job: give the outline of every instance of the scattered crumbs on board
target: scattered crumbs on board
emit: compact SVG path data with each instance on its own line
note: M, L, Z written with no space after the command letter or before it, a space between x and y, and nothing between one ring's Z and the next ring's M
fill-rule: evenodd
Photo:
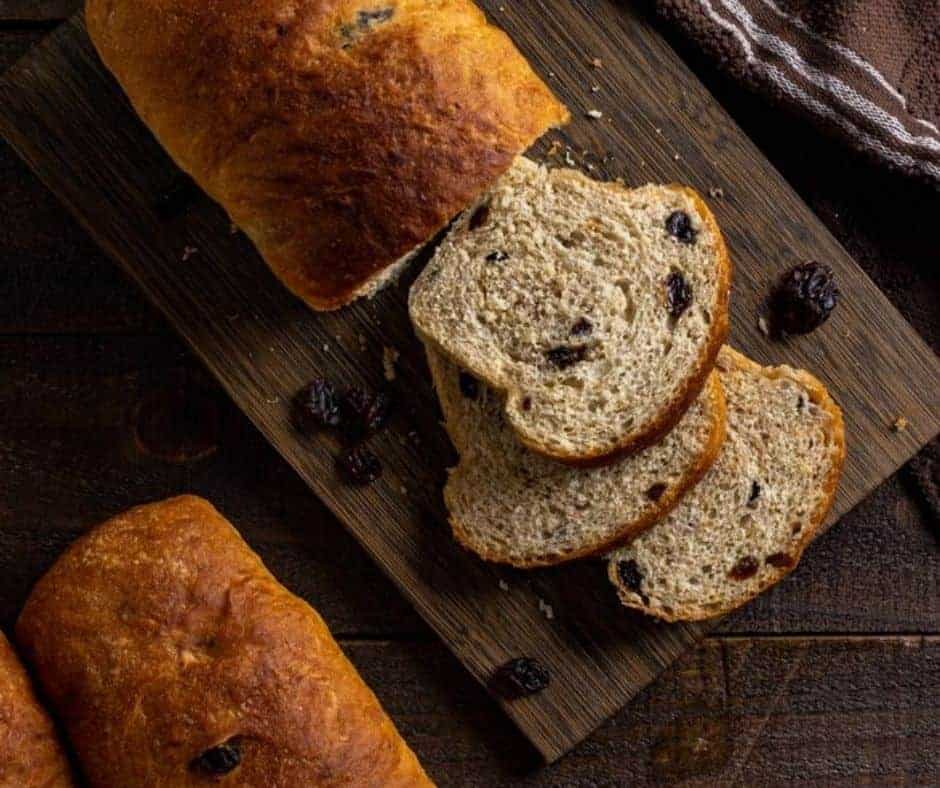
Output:
M508 584L505 580L501 579L498 582L499 589L505 592L509 592L509 586Z
M185 246L183 250L181 261L185 262L195 255L199 253L199 248L192 246Z
M594 57L590 62L591 66L596 69L601 69L603 66L603 62L600 58Z
M718 187L713 187L708 190L708 195L714 199L720 199L724 197L724 193L722 188Z
M538 603L539 609L543 614L547 620L554 620L554 611L551 605L541 598L539 598Z
M591 109L586 112L587 117L594 119L600 119L603 117L603 113L599 110L595 109Z
M902 415L898 415L894 420L891 425L891 430L894 432L901 432L906 431L909 425L909 421L906 417Z
M384 346L382 359L384 376L387 382L393 382L396 378L396 369L395 365L401 354L394 348L388 346Z
M765 336L770 337L770 330L769 323L766 316L762 315L758 317L758 328Z

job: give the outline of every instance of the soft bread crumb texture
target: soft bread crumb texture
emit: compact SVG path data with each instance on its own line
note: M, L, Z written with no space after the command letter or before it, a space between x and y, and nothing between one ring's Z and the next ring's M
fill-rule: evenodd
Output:
M547 129L565 122L569 115L503 31L488 23L483 12L470 0L88 0L85 7L86 28L102 60L120 83L138 113L173 158L252 240L277 277L315 309L333 309L391 282L415 252L488 187Z
M233 528L208 502L191 495L131 509L94 528L70 547L34 588L17 623L17 639L65 730L89 783L104 788L202 786L213 780L190 766L195 758L220 743L237 742L242 761L223 783L281 788L320 785L355 785L397 788L431 785L417 760L312 607L282 587Z
M501 395L473 380L434 349L427 348L429 364L445 417L446 428L460 454L460 463L450 474L443 493L456 540L485 559L525 567L553 564L600 552L638 534L670 510L707 469L717 456L724 434L725 416L724 395L717 375L712 375L702 392L678 424L661 442L612 465L599 468L574 468L537 455L524 447L506 422Z
M707 207L693 191L679 187L650 185L635 189L594 181L572 170L549 170L521 157L481 202L458 221L411 289L409 314L423 341L504 394L506 418L521 440L534 451L571 464L601 464L652 443L672 427L700 390L726 333L730 266L722 237ZM680 274L693 296L687 309L677 316L669 309L667 294L670 275ZM695 242L685 244L667 231L667 219L677 210L689 215Z
M715 463L701 481L664 520L610 557L609 575L625 605L669 621L705 619L728 612L780 580L797 564L806 546L818 532L835 495L845 453L842 413L819 381L806 372L785 366L763 368L730 348L724 348L717 365L726 394L728 414L727 437Z

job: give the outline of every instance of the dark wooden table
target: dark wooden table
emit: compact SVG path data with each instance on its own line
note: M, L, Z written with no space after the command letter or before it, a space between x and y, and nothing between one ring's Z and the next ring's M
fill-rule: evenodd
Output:
M536 755L343 530L224 396L170 330L4 144L0 143L0 622L8 630L34 580L83 528L129 505L188 490L209 497L231 518L285 584L317 606L435 779L444 785L774 784L940 783L940 526L905 471L887 483L817 543L788 581L738 613L578 749L550 768L535 771ZM940 244L937 240L940 195L874 169L713 75L688 52L682 52L719 98L935 349L940 338ZM74 0L0 0L0 71L78 6Z

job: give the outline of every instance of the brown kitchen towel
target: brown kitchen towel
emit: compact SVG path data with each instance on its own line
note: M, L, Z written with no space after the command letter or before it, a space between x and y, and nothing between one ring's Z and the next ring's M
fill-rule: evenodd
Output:
M658 12L676 25L733 76L813 119L818 125L838 134L859 150L896 169L927 179L940 186L940 0L656 0Z

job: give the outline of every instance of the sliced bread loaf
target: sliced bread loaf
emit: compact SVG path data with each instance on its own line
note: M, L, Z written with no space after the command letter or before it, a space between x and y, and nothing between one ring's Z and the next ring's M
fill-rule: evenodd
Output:
M506 420L524 444L537 453L574 465L601 465L653 443L672 428L701 390L726 334L730 265L722 237L709 210L694 191L676 186L646 186L636 189L594 181L573 170L548 170L521 157L477 207L462 215L411 289L409 313L422 340L504 395Z
M716 462L702 480L663 521L610 557L609 575L625 605L669 621L704 619L729 612L780 580L796 565L804 549L818 532L835 494L845 452L842 413L819 381L807 372L786 367L762 367L729 348L723 349L717 365L726 394L728 414L727 437Z
M663 516L703 474L717 455L724 435L725 414L724 397L717 375L711 375L698 399L663 441L614 465L593 469L572 468L532 453L522 445L504 419L502 397L428 347L429 363L445 416L447 430L461 455L459 466L451 472L444 494L456 540L488 560L528 567L552 564L607 550L636 535Z

